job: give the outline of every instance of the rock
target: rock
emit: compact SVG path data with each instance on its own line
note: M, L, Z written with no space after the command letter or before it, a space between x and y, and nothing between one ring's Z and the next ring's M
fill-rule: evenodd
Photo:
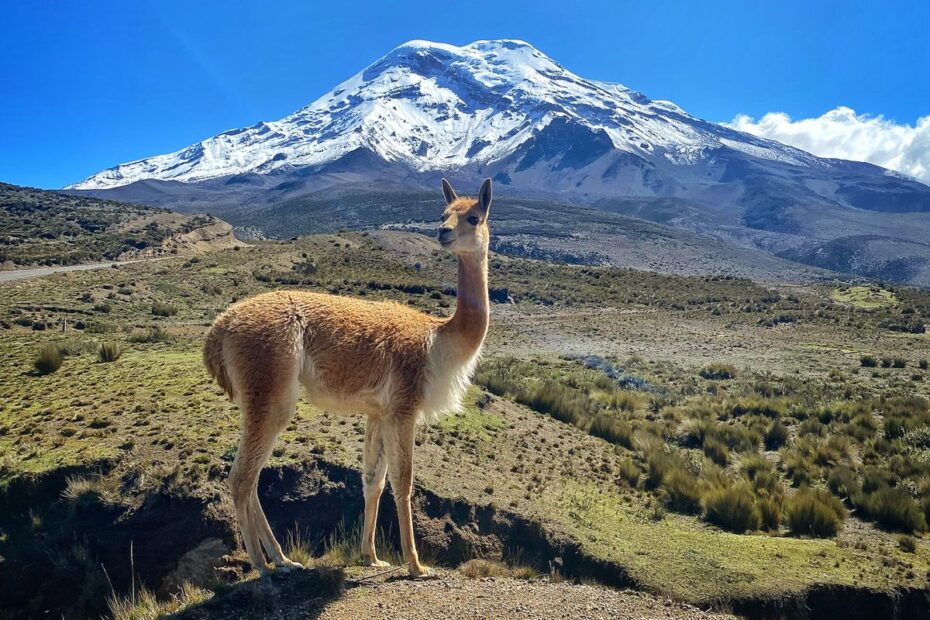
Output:
M204 587L212 586L224 580L220 577L228 572L217 571L226 563L224 557L231 552L229 548L220 538L207 538L202 541L193 549L181 556L175 569L165 577L162 583L162 591L169 593L177 592L184 583Z

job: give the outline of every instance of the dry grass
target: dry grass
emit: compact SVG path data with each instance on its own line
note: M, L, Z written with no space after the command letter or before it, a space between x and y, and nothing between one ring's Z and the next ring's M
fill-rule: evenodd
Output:
M144 586L125 596L108 596L107 602L112 620L153 620L177 613L188 607L204 602L213 596L213 592L188 584L183 584L179 592L167 600L159 600L153 592Z

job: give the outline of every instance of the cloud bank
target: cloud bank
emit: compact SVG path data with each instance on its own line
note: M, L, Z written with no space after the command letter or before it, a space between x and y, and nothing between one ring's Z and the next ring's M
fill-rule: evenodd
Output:
M726 126L758 136L775 140L804 150L818 156L868 162L909 175L930 186L930 115L919 118L915 126L897 124L880 116L859 115L852 108L840 106L818 117L794 120L784 113L778 112L767 113L757 121L746 115L738 115Z

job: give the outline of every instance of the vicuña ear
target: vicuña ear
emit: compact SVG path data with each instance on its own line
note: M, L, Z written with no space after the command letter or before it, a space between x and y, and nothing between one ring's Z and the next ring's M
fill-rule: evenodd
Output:
M447 205L452 203L459 198L458 197L451 185L444 177L441 181L442 191Z
M478 198L478 206L486 218L492 201L492 182L490 178L487 178L483 183L479 191Z

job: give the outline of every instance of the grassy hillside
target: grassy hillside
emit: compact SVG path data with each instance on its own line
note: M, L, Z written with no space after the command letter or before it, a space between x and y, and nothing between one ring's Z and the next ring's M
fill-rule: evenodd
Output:
M554 579L566 577L640 589L688 603L763 616L766 609L848 610L854 602L879 617L895 606L906 615L930 571L926 495L930 487L927 339L922 327L930 311L930 294L905 287L864 289L842 285L765 286L740 278L671 276L614 267L556 264L497 255L491 259L491 285L495 303L485 356L463 412L417 431L417 534L433 563L452 567L480 555ZM238 414L199 365L202 336L213 317L232 301L266 290L291 287L398 301L441 316L454 307L455 262L425 237L381 231L313 236L286 243L262 242L201 257L172 259L6 284L0 297L0 344L5 352L0 380L0 556L0 601L19 610L54 608L71 616L107 613L106 594L128 592L134 575L165 600L183 579L226 595L229 581L244 579L225 481L238 436ZM332 550L361 514L360 457L364 420L332 417L302 402L261 481L260 493L278 536L310 556ZM389 497L381 521L387 544L397 538ZM221 567L220 573L194 571L196 557Z
M222 248L235 240L226 224L212 217L204 215L192 216L176 214L166 210L85 197L80 197L0 183L0 266L5 269L34 266L67 265L181 253L204 241Z

